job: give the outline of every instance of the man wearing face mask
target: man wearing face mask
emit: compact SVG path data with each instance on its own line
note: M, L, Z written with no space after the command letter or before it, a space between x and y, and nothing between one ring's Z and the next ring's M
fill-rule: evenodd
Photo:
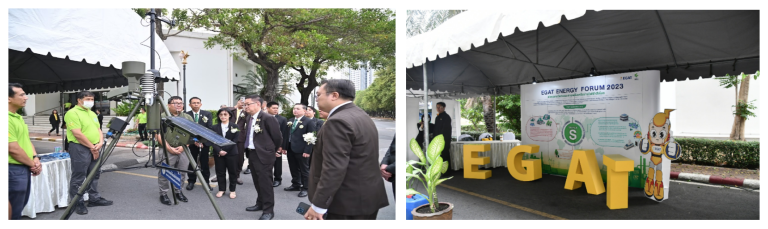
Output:
M100 156L100 151L104 144L104 140L96 114L90 110L94 104L94 94L88 91L77 92L77 99L78 105L68 111L64 118L67 124L67 140L70 144L69 149L72 172L70 182L69 197L73 198L78 191L88 174L96 164ZM112 205L113 202L105 199L100 196L97 187L100 175L100 171L98 169L87 191L89 199L88 203L88 207ZM87 214L88 211L82 199L75 204L75 213L82 215Z

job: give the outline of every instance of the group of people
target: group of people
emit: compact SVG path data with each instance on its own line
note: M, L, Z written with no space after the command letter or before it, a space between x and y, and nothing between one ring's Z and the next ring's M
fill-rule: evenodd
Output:
M203 183L209 181L210 173L207 161L209 154L215 159L216 177L210 182L219 182L216 197L222 197L229 188L229 198L237 198L236 187L244 183L239 174L250 174L257 192L257 197L254 205L246 207L246 211L263 211L260 220L274 219L274 188L282 185L282 157L287 157L292 179L285 191L298 191L297 197L307 197L311 207L304 216L307 220L334 219L375 219L379 209L389 205L382 179L370 179L375 176L392 182L394 191L394 139L383 161L378 161L378 132L374 123L363 110L353 104L355 93L354 86L350 80L331 79L322 81L316 95L318 109L304 104L294 104L291 119L278 115L280 105L276 102L266 102L257 95L247 95L233 107L222 106L216 113L219 123L213 125L213 113L201 109L203 100L195 96L188 100L191 111L183 112L184 100L174 95L167 100L168 111L173 116L180 116L197 123L236 143L236 145L221 147L202 140L191 142L165 141L165 149L157 151L156 158L173 168L194 171L189 159L198 160ZM30 176L39 174L42 168L29 138L26 125L16 111L25 105L26 97L20 85L11 83L9 87L9 207L13 209L11 218L18 219L29 197ZM92 110L94 93L84 91L77 94L78 105L65 114L67 141L71 144L69 151L72 163L72 174L69 193L71 199L97 161L105 140L97 116ZM189 201L180 188L173 188L168 180L158 171L159 198L162 204L171 205L171 201L167 194L171 189L175 198L183 202ZM110 205L114 202L102 198L97 189L100 174L96 174L88 189L88 207ZM148 140L153 136L159 143L164 141L161 135L149 136L146 132L146 113L142 108L137 120L141 140ZM193 190L198 178L193 172L182 176L188 176L186 190ZM82 214L89 212L81 199L75 206L75 213ZM184 156L184 146L188 146L193 158ZM179 130L165 126L166 134ZM249 162L246 171L242 171L246 156ZM325 121L314 118L316 111ZM53 115L54 120L62 119L57 114Z

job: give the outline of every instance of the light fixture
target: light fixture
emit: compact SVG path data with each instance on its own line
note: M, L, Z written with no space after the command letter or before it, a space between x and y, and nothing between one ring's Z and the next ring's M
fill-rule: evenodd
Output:
M595 68L593 67L592 67L589 74L591 75L589 76L593 76L598 75L598 74Z
M536 80L534 76L533 78L532 76L533 82L532 84L536 84Z

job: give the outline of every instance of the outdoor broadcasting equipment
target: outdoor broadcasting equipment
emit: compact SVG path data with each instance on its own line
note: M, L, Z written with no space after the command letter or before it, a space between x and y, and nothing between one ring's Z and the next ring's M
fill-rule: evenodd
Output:
M182 117L175 117L170 114L166 106L164 106L162 97L156 90L155 83L162 82L161 76L158 70L154 69L154 60L155 10L151 9L149 13L150 17L151 42L150 46L151 64L150 69L145 71L145 66L144 62L130 61L123 62L122 67L123 75L129 79L129 94L140 90L139 103L133 107L125 121L116 118L112 119L107 137L112 139L106 147L102 147L97 163L90 172L86 179L75 195L70 201L64 213L60 219L68 220L72 213L72 209L82 196L103 164L113 151L119 139L127 125L127 121L133 119L140 106L148 106L147 113L147 126L150 133L150 155L153 167L185 173L193 172L160 165L155 162L155 134L159 134L163 140L159 144L165 155L165 164L170 165L165 145L166 142L181 144L185 155L189 160L191 166L195 168L194 173L200 181L205 181L196 162L185 144L190 143L191 139L197 138L204 142L222 146L222 147L236 144L211 130ZM201 182L204 190L220 219L225 220L223 215L210 192L208 182ZM164 126L169 127L170 132L166 134ZM177 198L173 194L174 204L178 204ZM165 113L167 118L161 119L161 113ZM169 22L165 20L160 20L173 25L173 21ZM173 189L175 185L169 185Z

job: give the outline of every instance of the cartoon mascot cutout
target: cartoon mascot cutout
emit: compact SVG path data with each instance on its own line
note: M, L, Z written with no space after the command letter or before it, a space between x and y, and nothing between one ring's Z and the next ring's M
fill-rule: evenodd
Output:
M660 202L666 199L666 188L664 184L664 180L669 178L669 173L665 174L662 170L663 161L662 157L666 157L671 161L679 158L681 154L681 149L678 143L676 143L672 137L671 126L669 119L669 114L675 109L665 109L663 113L658 113L654 115L649 125L648 133L645 138L641 140L639 149L643 155L651 153L649 169L647 174L644 192L647 197Z

